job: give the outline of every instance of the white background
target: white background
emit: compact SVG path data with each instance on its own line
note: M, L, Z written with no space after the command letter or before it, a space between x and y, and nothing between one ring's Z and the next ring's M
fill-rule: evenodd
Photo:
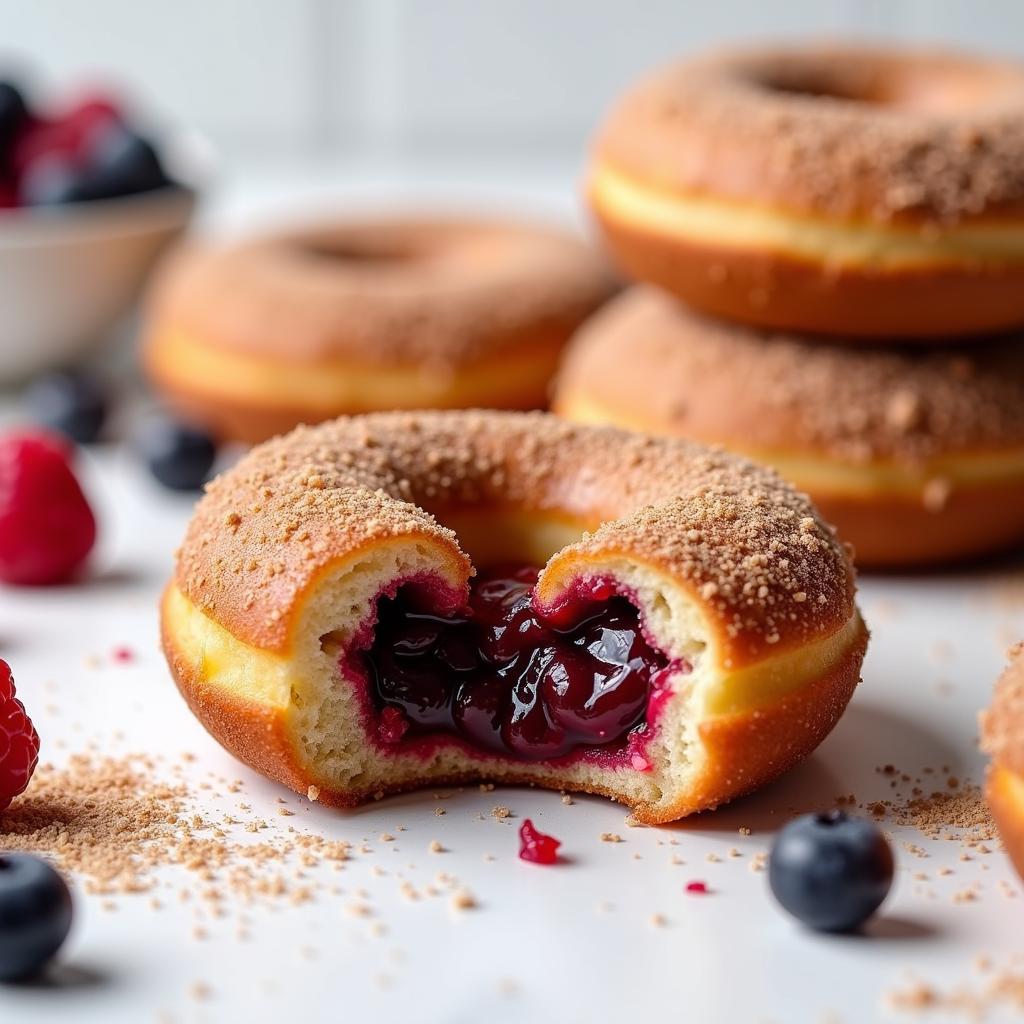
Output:
M1024 5L1013 0L597 0L176 0L168 4L133 0L27 0L0 7L0 57L22 58L47 88L59 92L88 80L111 80L135 87L147 106L208 134L230 159L270 154L309 157L331 151L392 155L414 152L578 152L599 114L622 87L650 65L712 43L798 35L848 35L949 43L1024 54Z

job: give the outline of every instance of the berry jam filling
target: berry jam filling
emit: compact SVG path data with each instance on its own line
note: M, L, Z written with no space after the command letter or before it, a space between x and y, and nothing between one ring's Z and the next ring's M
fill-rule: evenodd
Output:
M483 573L473 583L467 608L456 617L442 617L416 607L413 587L400 590L396 598L380 600L373 644L364 654L372 701L378 713L378 737L385 744L447 732L493 753L534 761L562 757L581 747L624 748L631 732L644 723L652 679L668 665L667 658L645 640L636 607L601 582L552 616L539 615L531 599L539 571L531 567Z
M525 819L519 831L520 845L519 858L528 862L548 865L556 863L558 859L558 849L561 845L560 841L549 835L539 832L534 826L530 819Z

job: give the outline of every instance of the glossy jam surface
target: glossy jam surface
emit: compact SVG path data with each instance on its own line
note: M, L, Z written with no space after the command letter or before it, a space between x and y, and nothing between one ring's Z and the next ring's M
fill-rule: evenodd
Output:
M667 666L667 659L644 639L637 610L605 584L597 584L552 616L541 617L533 607L532 594L538 571L532 567L492 571L475 578L467 608L457 617L442 617L417 608L412 591L400 590L394 599L380 599L372 646L363 654L380 742L387 744L437 734L453 734L481 749L530 761L562 757L582 747L625 747L631 732L644 723L651 680Z
M558 852L561 842L552 836L539 832L534 826L530 819L525 819L519 830L520 845L519 858L528 862L547 865L555 864L558 859Z

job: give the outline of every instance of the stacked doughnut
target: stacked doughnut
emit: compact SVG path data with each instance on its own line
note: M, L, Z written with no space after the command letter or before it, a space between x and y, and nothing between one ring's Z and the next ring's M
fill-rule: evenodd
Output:
M378 218L363 220L337 220L319 228L287 230L229 245L187 245L166 262L151 291L142 357L148 379L171 407L221 438L256 442L304 423L318 422L342 414L394 409L486 407L524 410L544 406L562 347L582 321L613 293L616 285L603 262L579 240L546 227L505 221L446 218Z
M1024 66L958 55L852 46L800 46L714 54L670 67L636 86L613 110L598 136L588 180L589 196L609 249L623 270L639 282L584 327L570 347L556 389L555 410L572 420L627 426L719 444L772 464L809 494L866 566L922 565L991 552L1024 539L1024 229Z

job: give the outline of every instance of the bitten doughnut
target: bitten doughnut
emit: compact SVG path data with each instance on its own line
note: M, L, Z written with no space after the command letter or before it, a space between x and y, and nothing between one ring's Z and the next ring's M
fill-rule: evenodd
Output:
M772 779L812 750L836 723L855 687L866 643L847 555L809 503L767 469L686 442L569 425L543 413L450 412L371 415L305 428L259 447L209 488L188 530L162 609L163 646L180 691L205 727L233 754L302 794L316 786L321 801L348 806L384 793L467 780L526 783L604 794L628 804L641 822L664 822L720 803Z
M1017 644L1010 652L1009 664L997 683L992 704L980 717L983 750L992 758L986 782L986 796L1007 851L1018 873L1024 878L1024 644Z
M662 286L697 309L732 320L763 326L862 338L939 338L1000 330L1024 324L1024 65L955 54L834 44L804 45L721 52L666 68L639 84L615 107L597 137L589 176L588 194L613 254L629 276Z
M342 222L315 230L286 232L234 245L184 248L165 265L150 296L143 362L152 384L182 413L224 437L257 442L301 422L316 422L342 414L388 409L486 407L525 409L543 407L560 349L577 325L612 293L614 286L606 266L582 242L552 229L514 223L443 219Z
M554 411L576 422L607 424L717 444L769 465L810 496L822 514L855 549L859 566L912 566L982 555L1024 540L1024 341L1019 337L931 349L917 347L853 348L705 319L652 289L637 287L614 301L581 330L566 354L553 399Z

